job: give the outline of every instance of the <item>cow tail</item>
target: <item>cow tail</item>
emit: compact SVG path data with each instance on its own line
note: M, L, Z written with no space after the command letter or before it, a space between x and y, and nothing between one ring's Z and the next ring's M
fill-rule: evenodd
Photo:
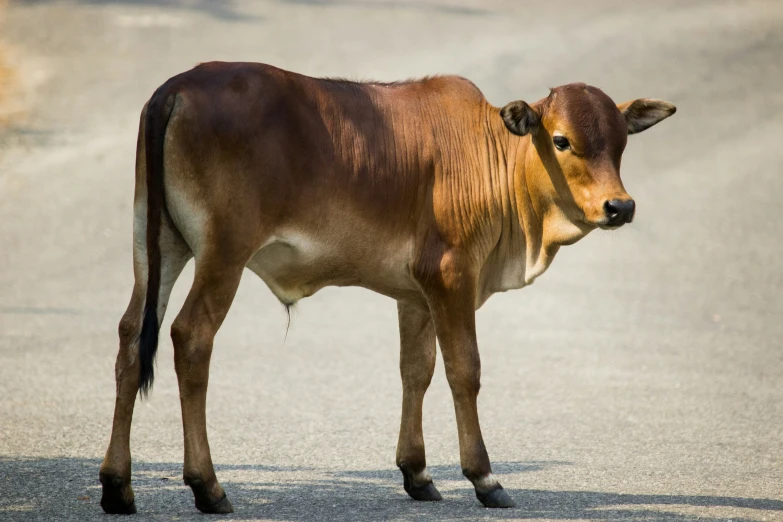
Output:
M161 281L161 250L159 241L165 204L165 198L163 178L163 162L165 131L174 106L175 95L168 93L165 84L154 93L148 104L144 124L145 140L140 146L145 146L147 198L147 216L146 245L148 269L148 277L142 325L139 341L140 375L139 382L139 393L142 398L146 398L151 390L154 379L154 366L158 343L160 326L158 316L158 304Z

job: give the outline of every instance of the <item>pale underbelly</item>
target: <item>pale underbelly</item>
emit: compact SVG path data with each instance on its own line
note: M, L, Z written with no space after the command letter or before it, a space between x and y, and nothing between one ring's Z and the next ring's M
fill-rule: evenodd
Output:
M278 299L285 305L291 305L327 286L361 286L396 299L402 299L418 293L418 287L410 276L408 269L409 252L404 245L388 245L368 250L364 244L357 248L357 242L340 245L326 245L300 235L271 238L253 257L246 266L262 279Z

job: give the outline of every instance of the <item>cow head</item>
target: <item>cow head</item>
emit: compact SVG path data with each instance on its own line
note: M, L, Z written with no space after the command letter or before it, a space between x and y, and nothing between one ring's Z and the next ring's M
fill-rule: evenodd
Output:
M628 135L641 132L676 112L675 106L661 100L639 99L617 105L601 90L584 84L570 84L552 89L548 97L530 105L522 101L511 102L500 110L500 114L509 131L520 136L531 135L533 147L528 147L524 161L525 186L537 213L547 219L554 217L561 223L563 217L582 234L594 228L614 229L632 221L635 213L635 203L625 190L620 177L621 156L625 148Z

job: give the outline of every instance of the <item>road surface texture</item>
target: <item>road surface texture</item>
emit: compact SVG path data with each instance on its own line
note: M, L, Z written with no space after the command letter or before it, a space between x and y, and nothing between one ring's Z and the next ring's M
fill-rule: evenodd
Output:
M16 87L16 109L0 133L0 520L106 520L99 506L98 468L108 442L113 406L116 327L132 290L131 215L135 137L140 107L163 80L204 60L257 60L307 74L388 80L451 72L471 78L494 105L545 97L550 86L581 80L600 87L617 101L646 96L669 100L679 107L676 116L629 141L621 174L638 207L636 222L616 232L594 232L575 246L562 249L551 269L531 288L494 296L477 314L484 375L480 406L484 434L496 474L519 506L496 512L482 508L460 472L454 412L441 361L426 400L424 428L430 469L445 501L419 504L407 498L394 462L401 399L395 302L361 289L327 289L297 305L286 340L286 311L249 271L216 341L209 388L208 427L216 471L236 510L231 520L446 520L517 519L614 521L783 520L783 81L783 3L776 1L461 2L445 0L306 0L153 2L149 0L59 2L31 0L8 4L0 33ZM202 519L181 479L183 448L178 396L168 329L192 280L192 263L177 283L163 330L156 384L149 401L137 405L132 438L137 520Z

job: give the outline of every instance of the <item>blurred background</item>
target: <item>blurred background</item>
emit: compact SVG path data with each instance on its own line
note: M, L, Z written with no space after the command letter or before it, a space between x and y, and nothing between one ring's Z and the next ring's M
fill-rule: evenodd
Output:
M484 377L480 405L483 431L496 474L520 506L504 512L482 510L460 470L453 406L440 361L424 407L428 464L445 501L434 505L409 501L394 463L401 394L395 302L361 289L326 289L299 304L285 342L286 312L259 280L249 272L216 341L210 380L208 423L213 460L239 519L308 520L473 520L483 518L582 520L783 520L783 223L783 4L779 1L469 1L441 0L77 1L21 0L2 5L0 28L0 520L102 520L97 470L108 442L113 406L116 326L130 296L133 166L139 110L157 86L171 76L210 59L260 61L305 74L392 81L441 72L471 78L494 105L543 98L549 87L579 80L598 86L618 102L639 97L663 98L679 106L675 117L629 140L621 175L638 208L636 222L616 232L596 232L561 252L550 270L530 288L495 296L477 313ZM148 402L137 403L132 439L136 500L141 520L197 516L190 491L182 484L182 432L170 339L162 335L155 388ZM167 332L192 280L192 264L176 285L162 332Z

